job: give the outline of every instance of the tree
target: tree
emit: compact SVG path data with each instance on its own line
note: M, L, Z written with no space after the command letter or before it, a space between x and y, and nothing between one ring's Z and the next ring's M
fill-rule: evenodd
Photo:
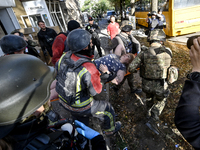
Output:
M90 13L90 10L91 0L85 0L84 3L83 7L81 9L82 12L86 11Z
M158 4L158 0L152 0L152 11L156 11L157 13Z

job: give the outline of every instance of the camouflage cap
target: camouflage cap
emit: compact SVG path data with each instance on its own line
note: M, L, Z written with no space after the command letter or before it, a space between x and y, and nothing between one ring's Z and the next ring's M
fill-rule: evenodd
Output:
M127 20L125 20L123 21L122 22L120 27L121 31L123 27L127 25L131 26L132 27L133 27L133 23Z
M166 40L166 36L163 30L161 29L155 29L151 31L150 36L150 41L165 41Z

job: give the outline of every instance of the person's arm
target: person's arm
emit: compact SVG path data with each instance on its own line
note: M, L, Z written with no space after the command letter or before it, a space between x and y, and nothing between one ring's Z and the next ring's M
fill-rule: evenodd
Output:
M122 79L123 81L125 74L126 76L126 72L123 70L118 70L117 75L111 82L117 85L121 82L122 82Z
M63 53L65 48L65 40L63 40L67 38L66 37L63 33L61 36L61 34L57 36L54 41L52 47L53 56L52 58L52 62L55 66L55 63L59 60Z
M39 31L38 35L37 33L39 43L41 48L44 53L45 50L45 43L43 39L40 35L39 33L40 33Z
M52 29L53 39L55 39L57 35L58 35L54 29Z
M175 122L176 126L181 133L188 142L196 149L200 149L200 116L199 112L200 100L200 36L198 39L194 39L189 54L190 54L191 62L193 67L192 72L197 72L197 74L190 75L191 80L186 80L185 83L178 105L175 112Z
M108 24L107 31L107 32L110 37L110 26Z
M122 56L123 54L127 54L126 53L125 47L121 44L119 44L116 48L114 54L119 55L117 56Z
M130 34L131 39L134 44L134 48L136 49L137 54L139 54L141 50L141 45L139 41L134 37L131 35Z
M100 33L100 27L97 25L95 25L95 31L96 33Z
M142 61L143 52L140 52L129 65L128 70L130 73L134 73L135 71L141 63Z

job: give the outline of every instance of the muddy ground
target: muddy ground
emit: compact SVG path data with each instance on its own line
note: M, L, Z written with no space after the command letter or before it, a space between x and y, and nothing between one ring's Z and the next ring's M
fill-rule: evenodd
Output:
M179 100L185 80L186 80L186 74L190 71L191 67L189 55L189 51L186 46L166 41L165 45L171 49L173 53L173 58L171 64L177 66L179 69L179 76L178 81L169 86L171 92L168 98L167 103L160 117L160 121L157 124L159 131L159 135L156 134L149 129L145 124L147 121L146 115L147 111L145 103L145 93L141 93L137 95L131 94L127 81L120 90L118 97L115 93L111 88L109 92L110 101L114 107L117 115L117 120L120 120L123 124L123 125L120 131L120 135L118 134L111 138L112 148L113 150L117 150L122 149L126 147L131 150L172 150L176 149L183 150L193 150L192 146L183 138L177 129L174 123L174 118L175 110ZM139 75L140 74L136 74L136 80L135 84L139 86L142 84ZM136 37L141 43L147 46L146 38L140 38ZM110 87L112 86L110 83Z

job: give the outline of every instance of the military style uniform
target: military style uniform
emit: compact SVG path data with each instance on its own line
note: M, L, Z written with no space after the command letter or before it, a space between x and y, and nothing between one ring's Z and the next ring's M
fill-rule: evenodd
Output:
M100 31L100 29L98 25L94 24L90 25L92 24L90 24L86 26L86 30L92 34L92 41L95 47L96 45L98 52L98 53L101 58L102 56L102 54L100 46L100 39L98 34Z
M142 78L142 90L146 93L146 97L147 109L149 110L149 114L153 119L158 120L161 113L164 108L169 92L168 85L166 80L167 76L167 70L170 66L171 61L172 57L172 53L170 49L163 46L159 43L155 43L154 46L149 47L151 48L144 48L131 63L129 66L128 71L133 72L134 72L136 68L140 65L140 75Z

